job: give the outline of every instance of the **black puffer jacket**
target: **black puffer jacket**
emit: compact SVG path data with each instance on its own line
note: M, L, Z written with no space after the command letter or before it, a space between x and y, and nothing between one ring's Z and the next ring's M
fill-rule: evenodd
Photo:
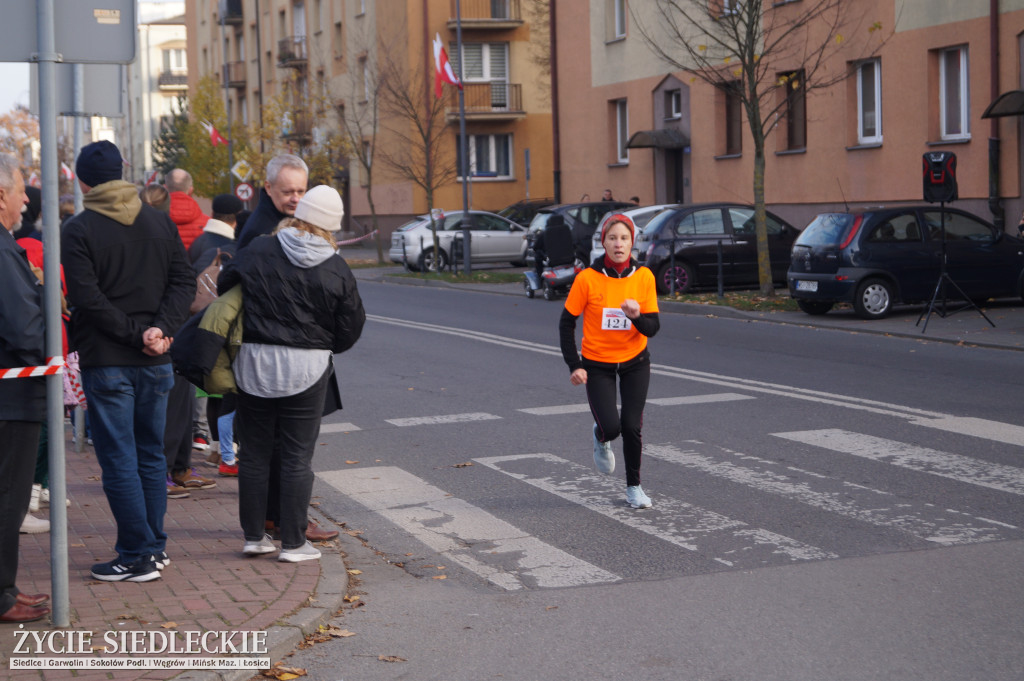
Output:
M327 349L337 353L347 350L359 339L365 320L365 314L354 276L344 259L336 254L312 267L298 267L289 260L278 238L274 237L255 240L224 267L218 280L218 291L223 293L239 283L243 286L243 343L258 343L310 349Z

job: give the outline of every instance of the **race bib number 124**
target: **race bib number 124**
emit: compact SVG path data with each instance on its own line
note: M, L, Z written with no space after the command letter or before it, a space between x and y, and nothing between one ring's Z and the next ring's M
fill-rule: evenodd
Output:
M631 329L632 325L631 321L620 308L603 308L602 321L601 327L603 330L620 331L625 331Z

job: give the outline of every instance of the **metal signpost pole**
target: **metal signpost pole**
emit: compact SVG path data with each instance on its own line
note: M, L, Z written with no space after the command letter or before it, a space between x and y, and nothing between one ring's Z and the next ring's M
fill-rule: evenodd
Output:
M38 71L40 111L39 119L41 159L44 260L46 339L45 347L47 357L62 357L60 286L59 213L58 158L56 120L56 64L60 57L55 50L55 25L54 0L37 0L38 36L36 60ZM69 590L65 460L63 381L62 374L53 374L46 377L49 470L51 497L52 621L57 628L69 627Z
M464 270L468 277L472 272L470 221L468 193L469 183L469 165L468 161L464 96L464 58L462 46L461 0L456 0L457 42L457 48L459 56L459 87L460 147L461 167L459 171L462 177L463 211L461 223L463 236Z

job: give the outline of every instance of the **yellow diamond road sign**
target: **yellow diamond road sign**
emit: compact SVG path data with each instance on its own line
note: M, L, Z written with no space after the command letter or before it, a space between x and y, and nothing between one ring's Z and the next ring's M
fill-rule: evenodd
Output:
M231 169L232 174L240 180L244 182L250 177L252 170L250 165L245 160L239 160Z

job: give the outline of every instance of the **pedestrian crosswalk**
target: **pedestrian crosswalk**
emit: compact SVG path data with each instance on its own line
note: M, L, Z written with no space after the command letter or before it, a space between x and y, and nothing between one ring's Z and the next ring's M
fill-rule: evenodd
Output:
M470 457L498 485L509 485L525 494L547 495L622 532L724 569L752 569L861 555L874 537L886 537L877 551L959 545L1024 538L1020 496L1024 494L1024 467L990 461L970 451L946 451L850 428L765 431L764 440L797 448L802 456L770 458L732 450L722 444L692 440L670 443L644 443L645 473L657 465L661 476L701 483L666 485L646 477L645 488L655 502L652 510L633 510L624 503L622 475L602 476L593 469L585 446L572 454L532 451ZM629 578L621 563L580 550L578 541L560 542L557 531L538 537L519 525L528 524L508 508L492 509L478 497L474 504L459 497L460 489L446 489L398 467L379 465L319 472L320 480L448 561L505 590L570 587L614 582ZM555 417L588 411L586 403L523 408L499 414L480 412L385 420L396 428L462 426L475 421ZM741 393L717 393L650 399L651 408L684 408L696 404L758 399ZM980 438L1015 452L1024 442L1013 438L1016 426L982 428L977 424L958 433L964 438ZM893 477L920 476L934 492L916 495L914 485L889 485L885 475L867 479L855 473L865 463L890 467ZM907 410L906 417L923 426L934 420L946 431L953 417ZM324 426L320 435L358 432L356 424L344 424L345 430ZM730 498L756 497L758 503L730 505ZM996 503L976 503L983 495L1001 495ZM843 527L843 536L829 534L830 523Z

